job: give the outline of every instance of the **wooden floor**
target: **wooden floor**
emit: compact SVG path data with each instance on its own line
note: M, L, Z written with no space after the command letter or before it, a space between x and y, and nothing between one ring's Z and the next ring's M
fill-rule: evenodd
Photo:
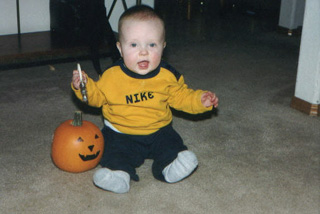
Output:
M66 61L75 61L80 59L89 58L90 56L89 46L79 45L68 47L64 46L66 45L53 44L50 31L43 32L29 33L18 35L12 35L0 36L0 70L13 69L11 68L19 67L35 65L40 64L57 62ZM106 56L110 55L110 51L108 47L104 45L99 52L101 56Z

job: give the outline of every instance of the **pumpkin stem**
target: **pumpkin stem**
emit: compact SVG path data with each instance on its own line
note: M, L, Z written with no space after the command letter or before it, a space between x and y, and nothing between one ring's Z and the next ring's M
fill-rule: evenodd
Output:
M72 121L72 125L75 126L82 126L82 112L80 111L76 111L74 115L74 120Z

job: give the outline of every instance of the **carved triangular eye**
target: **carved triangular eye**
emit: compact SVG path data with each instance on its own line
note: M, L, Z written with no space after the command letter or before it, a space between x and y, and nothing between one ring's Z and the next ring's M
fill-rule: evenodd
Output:
M84 141L80 136L77 141L79 142L83 142Z
M95 138L96 139L100 138L99 137L96 133Z

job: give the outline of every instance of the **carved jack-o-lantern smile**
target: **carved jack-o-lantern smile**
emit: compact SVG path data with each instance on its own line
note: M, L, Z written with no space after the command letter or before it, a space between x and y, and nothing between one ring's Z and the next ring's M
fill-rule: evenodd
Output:
M57 167L63 170L71 172L82 172L94 168L99 162L102 156L104 148L104 141L103 136L99 128L92 123L88 121L82 121L81 112L76 112L74 120L68 120L64 122L55 130L52 145L52 152L51 156L53 161Z
M92 160L98 157L100 153L100 150L98 151L94 154L89 155L79 154L79 156L83 161L87 161ZM89 147L88 145L88 149L90 150L91 153L93 151L94 147L94 145L90 145ZM84 141L80 136L78 139L78 142L82 142ZM100 137L97 135L95 135L95 139L97 139Z

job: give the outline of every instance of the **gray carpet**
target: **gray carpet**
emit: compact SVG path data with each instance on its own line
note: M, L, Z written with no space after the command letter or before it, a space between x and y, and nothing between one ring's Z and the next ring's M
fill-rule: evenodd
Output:
M83 110L83 118L94 123L99 127L103 126L99 109L87 108L74 98L70 89L71 71L76 68L76 62L53 65L56 70L50 70L48 65L10 70L0 72L0 148L0 213L8 214L19 213L37 214L50 213L137 213L141 214L160 213L190 214L197 213L280 213L315 214L319 213L320 186L319 161L320 118L309 116L290 108L290 101L294 94L299 50L299 36L289 37L269 28L262 22L241 16L241 20L227 17L222 21L208 23L204 20L195 18L191 21L180 25L179 29L175 28L174 21L169 24L168 43L165 58L184 75L187 83L190 87L207 89L216 92L220 99L218 111L212 115L200 115L194 117L176 112L173 125L183 138L189 149L195 152L199 161L199 168L191 177L177 184L165 184L154 179L151 172L152 160L146 160L145 164L136 170L140 177L140 182L131 182L131 191L126 194L115 194L98 189L92 183L93 170L82 173L75 174L62 171L55 167L50 158L52 136L55 129L60 123L73 117L74 110ZM81 61L82 68L88 72L91 77L98 78L90 61ZM107 67L111 63L109 59L102 59L102 65Z

